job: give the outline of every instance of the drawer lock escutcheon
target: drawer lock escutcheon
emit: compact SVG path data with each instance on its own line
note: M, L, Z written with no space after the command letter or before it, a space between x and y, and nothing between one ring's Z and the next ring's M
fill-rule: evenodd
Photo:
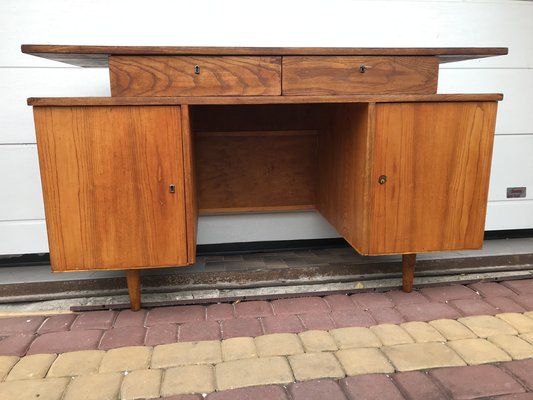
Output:
M363 63L361 66L360 64L359 71L360 73L364 73L366 72L368 68Z
M378 183L381 185L385 184L387 181L387 176L383 175L381 175L378 179Z
M201 70L199 65L195 65L194 68L194 73L198 75L200 74Z
M176 190L175 184L170 184L169 187L169 192L171 193L175 193L175 188Z

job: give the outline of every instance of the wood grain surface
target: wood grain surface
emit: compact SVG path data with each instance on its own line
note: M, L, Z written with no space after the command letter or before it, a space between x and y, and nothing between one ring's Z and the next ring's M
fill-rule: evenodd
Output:
M193 55L260 56L311 55L391 56L424 56L429 55L438 56L440 62L452 62L507 54L509 49L502 47L436 48L352 48L332 47L328 48L310 47L190 47L168 46L98 46L76 45L54 45L24 44L20 47L22 52L28 54L83 67L107 67L109 55Z
M141 307L141 292L140 271L137 269L130 269L126 271L126 276L128 291L130 302L130 307L132 311L139 311Z
M329 105L330 111L324 132L319 141L319 169L317 191L317 209L348 242L353 247L362 254L368 253L369 237L368 233L370 212L369 207L370 174L373 139L373 119L375 104L355 104Z
M296 104L268 105L244 105L190 106L195 141L197 160L197 182L200 213L206 214L306 210L315 208L316 156L316 139L324 118L324 106L312 104Z
M283 95L338 95L361 94L436 94L438 77L438 59L433 56L420 57L378 56L357 57L353 56L288 56L283 58L282 67L283 71L282 90Z
M129 107L54 107L34 109L39 157L52 268L56 271L106 269L123 269L187 264L187 247L181 119L179 107ZM175 184L175 193L169 193L169 184Z
M276 104L307 104L330 103L357 103L382 102L386 103L397 102L444 102L467 101L500 101L504 96L500 93L490 93L486 94L443 94L421 95L348 95L294 96L245 96L237 97L233 96L183 97L78 97L28 98L28 105L37 106L55 106L59 107L84 106L142 105L180 105L184 104L195 105L242 105L247 104L251 105Z
M257 212L314 209L317 145L318 131L250 131L228 132L204 132L196 135L198 190L200 212L204 214Z
M195 154L194 138L192 136L192 122L190 116L189 106L185 105L181 107L181 118L183 159L184 167L184 182L185 210L187 245L187 256L188 264L194 264L196 261L196 249L198 225L198 205Z
M242 96L275 95L281 94L281 57L268 56L256 57L244 56L238 57L220 56L111 56L109 60L110 83L112 96Z
M482 248L497 103L493 102L465 103L426 103L380 104L376 105L376 122L371 181L371 217L369 254L412 253ZM387 183L379 185L377 178L382 175L387 176Z
M261 131L317 130L322 124L324 108L322 104L245 104L243 105L200 105L190 106L191 118L195 133L206 132Z
M408 293L412 292L413 288L414 278L416 259L416 253L412 254L402 254L402 288L404 292Z

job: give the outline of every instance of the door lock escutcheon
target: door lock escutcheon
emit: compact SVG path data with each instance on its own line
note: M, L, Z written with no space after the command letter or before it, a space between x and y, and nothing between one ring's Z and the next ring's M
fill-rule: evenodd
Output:
M381 175L378 179L378 183L381 185L385 184L387 181L387 176L383 175Z
M171 193L175 193L175 184L170 184L169 187L169 192Z

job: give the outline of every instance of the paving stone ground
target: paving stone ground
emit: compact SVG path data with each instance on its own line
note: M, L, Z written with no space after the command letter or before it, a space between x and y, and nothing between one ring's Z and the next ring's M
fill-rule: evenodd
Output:
M251 399L255 400L344 399L533 399L533 280L491 282L426 288L407 294L397 290L381 293L321 296L221 304L165 307L142 310L136 313L129 311L102 311L57 315L0 318L0 400L137 399L198 400Z

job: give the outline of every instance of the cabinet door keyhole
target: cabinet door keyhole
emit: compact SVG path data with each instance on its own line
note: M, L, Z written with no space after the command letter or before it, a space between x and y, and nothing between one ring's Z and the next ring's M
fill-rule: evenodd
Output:
M174 184L170 184L169 187L169 192L171 193L175 193L175 186Z
M378 179L378 183L381 185L385 184L387 181L387 176L383 175L381 175Z

